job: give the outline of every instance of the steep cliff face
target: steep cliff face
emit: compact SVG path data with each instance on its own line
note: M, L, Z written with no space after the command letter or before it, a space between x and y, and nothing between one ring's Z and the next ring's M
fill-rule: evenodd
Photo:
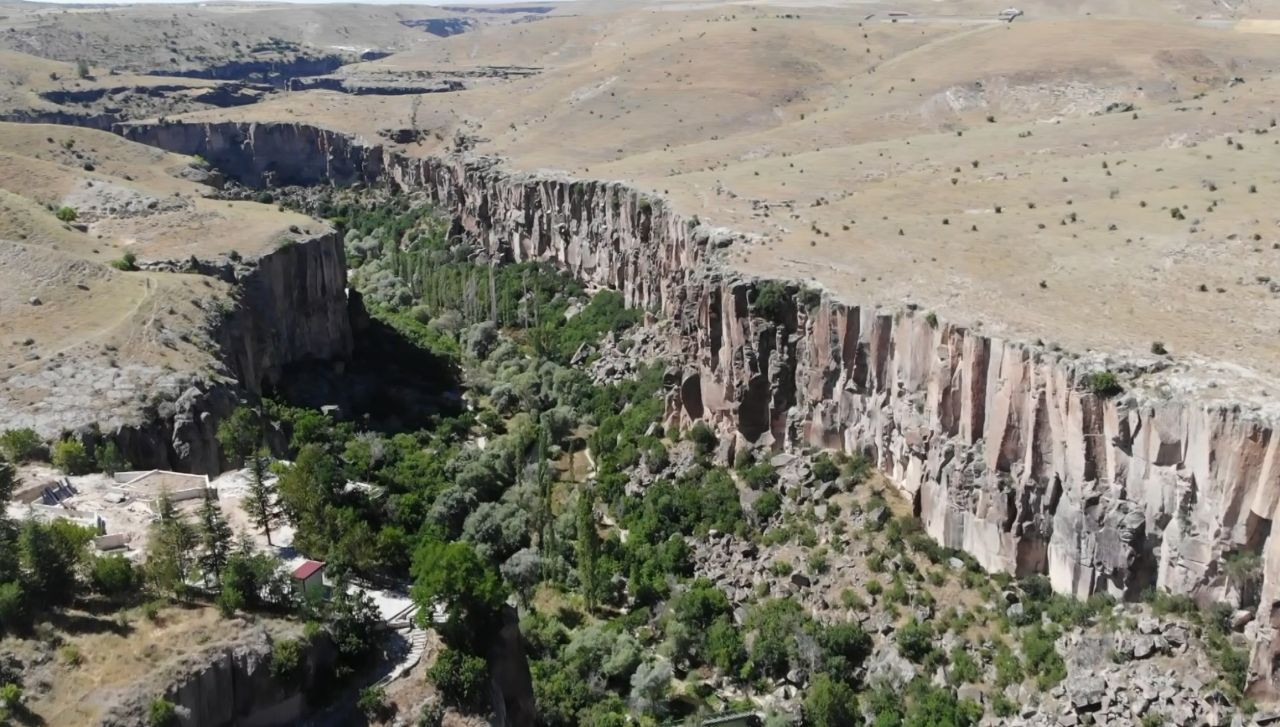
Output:
M352 337L346 293L346 265L341 240L332 232L284 246L238 266L202 264L203 272L235 283L236 305L212 325L222 369L211 377L193 377L191 384L175 401L158 403L154 411L141 415L139 424L121 427L113 437L134 466L166 468L217 475L225 465L216 436L218 423L233 410L244 392L259 394L264 386L274 383L287 365L309 361L345 360L352 354Z
M161 123L157 124L134 123L118 124L113 129L128 139L183 154L200 156L232 178L251 186L331 183L340 185L377 180L382 172L382 156L378 148L359 145L343 135L299 124L245 124L228 122L212 124Z
M1269 534L1280 493L1280 448L1272 422L1251 410L1164 394L1139 375L1119 397L1094 394L1084 383L1098 362L961 328L916 312L861 306L788 286L780 302L765 311L752 304L763 282L744 279L718 264L715 249L746 238L687 220L657 200L619 184L506 172L483 160L408 158L325 131L298 125L175 125L126 128L129 138L208 158L244 182L344 183L377 181L424 190L455 217L455 226L505 258L550 260L588 284L619 289L628 301L672 320L685 372L669 399L673 418L706 420L743 441L780 447L816 445L866 454L909 496L929 533L943 543L970 552L989 569L1047 574L1056 589L1082 596L1101 591L1129 598L1157 585L1204 600L1235 600L1238 588L1226 576L1225 563L1235 552L1263 553L1263 571L1254 668L1270 680L1272 644L1280 618L1280 546Z
M346 260L342 242L336 233L329 232L311 239L288 244L260 257L254 263L234 274L239 292L237 310L219 327L219 338L225 362L235 378L251 391L258 394L264 384L274 383L285 365L308 360L347 359L352 353L352 337L346 292Z
M162 697L175 705L181 727L218 727L293 724L308 713L305 695L312 686L325 680L332 663L333 648L321 639L306 644L298 673L286 684L271 675L272 641L263 629L256 627L235 643L214 646L165 667L146 681L119 694L98 723L100 727L131 727L148 724L148 709L153 698Z

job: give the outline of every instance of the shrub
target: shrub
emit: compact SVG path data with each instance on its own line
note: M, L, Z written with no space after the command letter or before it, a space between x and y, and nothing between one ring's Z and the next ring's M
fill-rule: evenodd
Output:
M360 691L357 702L357 706L360 710L370 721L381 722L386 721L394 712L393 708L387 701L385 690L381 687L371 686Z
M90 77L91 73L91 69L87 61L81 59L76 62L77 76L81 79L86 79Z
M841 593L841 604L846 608L852 610L865 611L868 606L867 602L851 588L846 588Z
M1087 390L1100 397L1108 398L1117 395L1123 391L1116 374L1110 371L1091 372L1082 379Z
M29 428L6 430L0 437L0 453L9 461L19 463L36 459L43 444L36 432Z
M475 711L482 709L486 702L487 684L487 667L484 659L454 649L446 648L440 654L428 672L428 677L438 688L445 703L459 708Z
M948 677L950 683L954 686L967 683L979 683L982 679L982 674L978 664L962 644L954 645L948 655L950 663Z
M861 719L857 707L857 699L853 689L846 684L834 680L826 674L818 674L812 685L806 690L803 706L804 724L816 727L839 727L860 723Z
M23 694L21 687L13 683L5 683L0 689L0 708L11 711L17 710L21 705Z
M843 467L844 473L850 479L853 484L860 484L870 477L873 469L873 463L869 458L859 453L851 456Z
M786 310L787 295L785 287L782 283L775 281L767 281L758 286L753 302L753 308L763 317L774 319L780 318Z
M0 584L0 631L11 633L26 628L30 622L30 614L28 607L26 595L21 585L14 582Z
M711 453L717 445L718 439L715 434L706 423L699 421L694 424L689 432L689 438L694 443L696 452L701 455L705 455Z
M1014 716L1017 712L1019 706L1002 693L996 693L992 699L992 708L994 713L997 717L1006 718Z
M92 462L85 449L84 445L76 439L66 439L58 442L54 445L52 452L52 461L53 465L68 475L80 475L88 473L92 466Z
M148 709L148 725L151 727L175 727L178 723L176 709L175 705L162 697L158 697L151 702Z
M134 588L137 582L136 574L132 563L120 554L94 558L90 570L90 582L94 590L110 597L117 597L129 592Z
M1228 638L1220 635L1212 635L1207 640L1210 659L1218 671L1222 681L1232 695L1238 699L1246 686L1249 668L1249 655L1247 650L1235 647Z
M1059 635L1055 628L1045 628L1037 623L1024 633L1022 646L1028 672L1035 676L1038 686L1043 690L1047 690L1066 677L1066 665L1053 644Z
M933 651L932 641L933 637L933 628L927 623L923 623L914 618L900 628L895 635L895 640L902 654L911 661L919 663L924 661Z
M802 305L807 309L812 309L817 307L821 302L821 291L817 289L806 287L800 291L800 300Z
M768 490L760 495L755 502L753 506L754 511L757 518L760 522L766 522L781 511L782 500L780 496L776 491Z
M77 218L77 212L74 208L66 206L61 206L55 213L55 217L62 222L74 222Z
M994 661L996 672L996 686L1002 688L1011 684L1020 683L1023 679L1023 669L1020 660L1005 644L999 643L996 650Z
M113 475L117 472L127 469L130 465L114 441L109 441L102 446L96 454L97 466L99 470L109 475Z
M1172 614L1184 616L1194 613L1197 609L1195 602L1188 595L1178 594L1173 594L1167 591L1157 589L1153 589L1143 593L1143 600L1150 604L1154 613L1158 616L1163 616Z
M73 644L69 644L59 649L59 656L63 663L69 666L76 667L80 666L84 661L83 656L78 647Z
M298 675L302 662L302 643L296 639L283 639L273 643L270 670L273 678L281 682L290 682Z
M118 259L110 261L111 266L118 270L125 271L136 271L138 268L136 262L136 255L131 251L127 251Z
M839 467L835 464L827 453L822 453L815 458L812 464L812 472L815 478L823 482L829 482L837 478L840 472Z
M777 475L772 465L767 462L761 462L748 467L742 474L743 481L750 487L757 490L769 487L773 485L777 482Z

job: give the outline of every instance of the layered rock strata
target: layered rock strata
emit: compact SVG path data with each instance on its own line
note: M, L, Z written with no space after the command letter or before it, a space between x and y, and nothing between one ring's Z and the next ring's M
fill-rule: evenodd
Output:
M1263 555L1254 669L1269 678L1273 638L1280 616L1280 543L1268 537L1280 494L1280 446L1269 418L1251 409L1168 392L1159 374L1114 360L1088 359L959 327L917 311L855 304L791 284L747 279L718 263L717 247L752 242L744 235L706 228L626 185L503 171L489 160L412 158L326 130L295 124L175 124L122 127L128 138L205 158L245 184L383 182L424 191L455 218L454 228L503 258L549 260L588 285L618 288L628 302L672 319L683 370L670 394L670 414L686 422L701 418L743 442L784 447L821 446L867 455L911 499L927 531L944 544L970 552L986 567L1024 575L1044 572L1058 590L1081 596L1103 591L1130 599L1157 585L1205 601L1238 599L1242 587L1227 576L1226 562L1242 553ZM1119 370L1126 394L1108 395L1091 391L1087 377L1107 366ZM757 296L770 287L767 307Z

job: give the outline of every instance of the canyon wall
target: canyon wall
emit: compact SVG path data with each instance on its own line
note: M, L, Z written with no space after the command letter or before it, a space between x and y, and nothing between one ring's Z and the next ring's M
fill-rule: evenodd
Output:
M175 705L179 727L250 727L296 723L310 712L306 694L319 692L330 682L334 651L327 638L320 637L303 643L298 672L284 681L271 674L273 640L259 625L234 642L212 646L164 666L144 682L121 690L107 707L97 727L130 727L149 724L148 715L152 700L162 697Z
M715 251L726 244L754 244L748 237L703 226L639 191L617 184L505 171L487 159L413 159L321 129L295 124L174 124L122 128L128 138L203 157L248 184L378 182L422 190L455 217L455 227L503 258L550 260L588 285L615 287L628 302L670 319L683 373L669 400L672 417L707 420L738 441L775 447L821 446L865 454L910 498L927 531L941 543L972 553L987 569L1048 576L1056 589L1083 597L1101 591L1130 599L1157 585L1204 601L1238 600L1241 587L1226 575L1229 560L1261 554L1261 601L1249 632L1258 643L1253 660L1260 691L1271 689L1280 599L1280 544L1268 536L1280 494L1280 446L1272 423L1251 410L1159 395L1141 376L1122 378L1128 392L1113 397L1094 394L1084 380L1099 364L1029 343L988 336L912 310L859 305L790 284L747 279L722 266ZM765 285L785 292L767 311L753 303Z
M346 292L346 260L338 234L329 232L288 244L241 264L199 262L198 271L226 280L235 286L236 304L210 323L223 369L213 377L196 377L176 401L156 403L156 411L142 415L139 423L121 427L110 435L135 467L155 467L215 475L226 469L216 436L218 423L233 410L244 393L257 394L276 381L286 366L299 362L349 359L352 351L352 337ZM185 267L183 263L150 263L148 268Z

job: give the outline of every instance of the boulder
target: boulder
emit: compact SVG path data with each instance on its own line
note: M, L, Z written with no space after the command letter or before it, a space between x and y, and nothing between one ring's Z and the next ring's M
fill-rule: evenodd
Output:
M1097 711L1102 705L1107 686L1102 677L1094 674L1069 676L1064 685L1072 706L1077 712L1086 712Z

